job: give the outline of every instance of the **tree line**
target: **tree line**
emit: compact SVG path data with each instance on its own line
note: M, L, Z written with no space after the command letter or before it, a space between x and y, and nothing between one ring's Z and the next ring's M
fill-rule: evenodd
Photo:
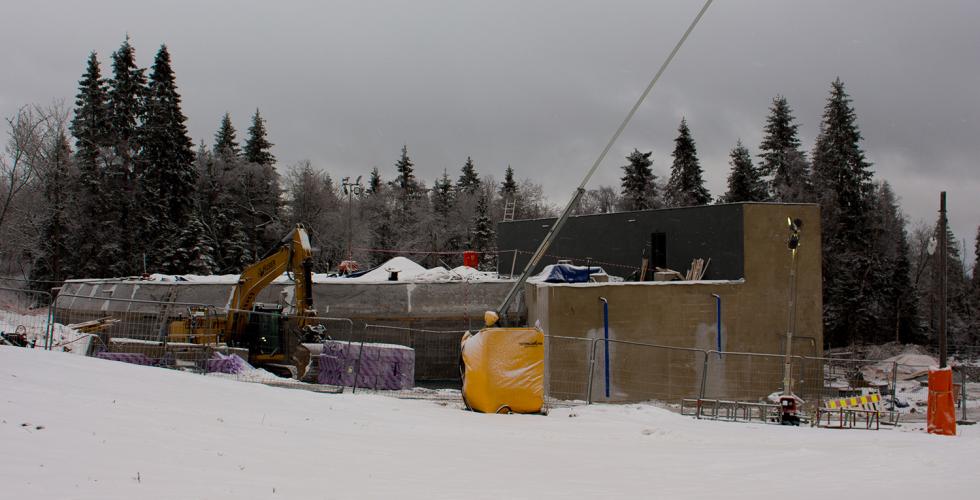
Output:
M928 252L930 241L935 241L939 224L916 227L909 234L907 220L888 181L876 179L861 146L862 137L851 99L839 78L832 83L816 140L809 158L798 137L798 125L786 98L776 95L768 112L756 164L747 147L738 139L731 151L727 190L717 202L761 202L817 203L821 206L824 339L829 346L888 341L921 342L933 336L938 328L938 258ZM588 192L582 210L601 212L710 204L712 198L705 187L688 121L681 119L668 181L661 184L652 170L651 153L635 149L626 159L619 197L609 185ZM980 281L977 274L980 252L972 270L962 261L958 242L951 231L947 230L949 317L948 329L953 342L973 345L980 339ZM975 248L980 251L980 227Z
M97 53L89 55L71 113L62 106L28 106L8 120L9 136L0 178L0 260L7 273L25 274L41 288L71 277L131 276L146 272L210 274L236 273L260 258L290 227L303 222L317 248L315 270L332 271L344 260L360 261L362 267L377 265L400 252L430 265L460 265L462 249L484 252L481 267L495 267L496 224L507 213L518 219L554 216L555 210L544 197L542 186L528 179L518 182L514 169L508 166L501 181L479 173L472 157L462 161L458 175L445 171L428 186L417 174L406 144L395 159L390 180L375 166L366 180L336 179L306 160L286 168L280 178L264 119L256 109L241 145L229 113L222 117L211 144L190 141L167 46L160 47L149 70L137 66L128 37L111 57L111 76L103 77ZM574 210L578 214L753 201L817 203L821 206L825 340L833 346L862 342L921 341L934 334L938 321L936 258L927 251L936 229L929 225L910 229L888 181L876 180L861 146L862 138L850 96L839 79L832 83L814 147L807 155L798 137L798 125L785 96L774 97L755 159L740 139L731 150L726 192L714 199L706 188L691 128L685 118L679 124L669 176L662 182L653 171L652 151L633 150L626 158L619 188L604 185L588 191ZM950 333L955 342L976 342L980 325L980 283L961 258L956 237L948 233ZM975 242L980 256L980 227Z

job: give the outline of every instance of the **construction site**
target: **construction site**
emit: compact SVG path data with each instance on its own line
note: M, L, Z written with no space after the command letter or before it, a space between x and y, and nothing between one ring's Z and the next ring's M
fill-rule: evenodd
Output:
M146 276L112 279L66 281L52 298L20 293L21 303L52 301L48 316L8 318L5 324L22 333L22 343L110 360L203 373L222 373L233 378L323 392L390 391L403 397L435 397L481 411L509 412L530 397L529 413L565 405L654 401L675 411L701 418L868 428L924 418L925 397L919 380L932 362L925 355L871 359L823 351L819 207L806 204L744 203L570 217L546 254L532 260L555 221L547 219L501 222L496 263L508 271L486 272L467 266L427 269L407 258L397 256L379 267L353 276L313 274L307 264L311 251L302 226L292 230L269 255L237 276ZM967 409L978 405L975 374L967 359L956 375L956 402L966 420ZM495 338L483 331L508 333L502 340L473 346L468 359L464 352L468 341ZM473 408L473 397L487 399L486 408ZM502 357L515 364L506 369L494 366ZM506 354L515 346L540 348ZM511 331L533 332L526 339Z

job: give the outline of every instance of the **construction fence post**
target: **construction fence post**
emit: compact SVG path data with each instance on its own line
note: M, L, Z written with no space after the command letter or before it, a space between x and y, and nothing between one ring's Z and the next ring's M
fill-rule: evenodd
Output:
M589 368L587 390L587 404L592 404L593 402L592 394L593 390L593 384L595 361L596 356L595 349L598 343L598 341L603 339L596 338L592 340L592 345L590 351Z
M959 371L960 371L960 397L961 417L961 421L966 422L967 420L967 399L966 397L967 389L966 370L961 367Z
M892 373L891 390L891 406L890 411L897 411L897 403L896 399L897 395L897 372L898 362L894 360L893 365Z
M708 375L708 365L709 351L702 351L703 357L700 386L698 396L698 400L696 406L696 418L700 419L701 413L701 405L705 395L706 387L706 383ZM718 356L721 356L720 352Z

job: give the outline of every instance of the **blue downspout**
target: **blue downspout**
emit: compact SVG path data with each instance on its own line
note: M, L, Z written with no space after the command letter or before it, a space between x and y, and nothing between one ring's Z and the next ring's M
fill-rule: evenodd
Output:
M604 337L604 367L605 389L605 396L608 400L610 396L610 374L609 351L609 338L608 315L608 302L606 298L600 296L600 299L603 303L603 315Z

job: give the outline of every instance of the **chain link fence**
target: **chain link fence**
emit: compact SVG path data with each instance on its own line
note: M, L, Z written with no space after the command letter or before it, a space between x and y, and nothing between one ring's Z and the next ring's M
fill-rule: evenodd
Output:
M208 371L207 363L214 355L217 338L206 338L196 335L193 328L175 340L171 334L172 325L185 319L201 329L213 310L203 304L164 302L116 298L96 298L63 294L62 298L88 301L88 307L53 308L52 319L73 332L78 340L78 350L84 349L85 353L98 358L142 365L163 367L201 372Z
M787 364L786 356L777 354L725 352L592 338L546 336L546 363L545 386L546 399L551 406L599 402L620 403L655 401L694 415L706 410L713 418L752 419L754 415L761 419L778 413L778 398L782 393ZM928 364L902 361L902 357L880 360L796 355L789 357L789 378L792 392L802 400L804 413L812 418L831 401L874 394L880 395L879 409L887 414L881 422L889 423L924 420L928 395ZM961 419L969 420L980 406L980 367L965 363L954 366L955 393Z
M248 346L231 347L215 334L215 324L226 319L229 311L201 304L63 295L74 307L53 307L50 293L0 287L0 333L7 344L63 350L113 360L206 373L220 372L241 380L288 383L262 370L242 371L233 357L248 361ZM763 406L773 404L782 390L787 360L784 355L695 349L636 342L560 336L545 336L545 406L600 402L619 403L653 401L684 410L685 400L713 400ZM457 388L460 375L460 340L465 330L357 323L346 318L304 317L307 328L279 332L308 347L312 361L304 381L334 386L384 390L413 388L417 383L446 382L445 387ZM858 359L835 356L817 356L803 345L789 360L791 390L804 401L804 410L811 415L830 401L876 393L881 396L880 408L900 414L904 421L925 419L929 363L920 358ZM980 402L980 350L975 346L952 346L956 400L962 419L974 418ZM296 319L277 312L237 311L257 320L290 322ZM732 405L726 411L728 415L747 409Z

